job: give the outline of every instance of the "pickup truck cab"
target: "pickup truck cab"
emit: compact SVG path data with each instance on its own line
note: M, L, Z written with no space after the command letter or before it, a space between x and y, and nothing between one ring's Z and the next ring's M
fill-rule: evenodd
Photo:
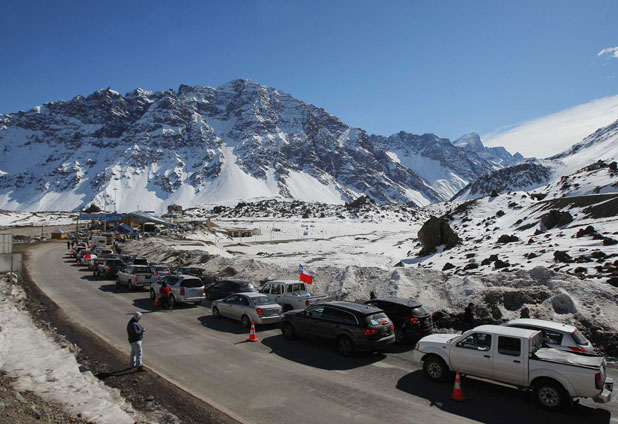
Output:
M284 312L297 309L304 309L309 306L316 303L326 301L327 295L311 295L305 283L297 280L277 280L267 282L262 286L259 292L267 296L271 300L283 307Z
M144 287L149 288L151 284L157 281L158 277L148 266L140 265L129 265L118 272L116 283L118 285L126 285L129 290L132 290L137 287L143 288Z
M531 389L537 402L546 409L559 410L566 406L572 398L590 398L599 403L605 403L610 400L613 387L613 380L606 377L606 360L600 356L582 355L550 348L542 348L542 333L537 330L491 325L483 325L467 331L463 335L447 334L435 334L422 338L417 344L414 351L414 360L423 364L423 370L428 378L435 381L445 381L450 371L459 371L465 374L515 386L521 389Z

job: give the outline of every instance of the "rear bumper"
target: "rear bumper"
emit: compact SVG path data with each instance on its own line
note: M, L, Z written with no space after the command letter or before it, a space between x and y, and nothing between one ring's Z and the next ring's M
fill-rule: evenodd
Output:
M259 324L264 325L270 324L277 323L281 321L281 316L279 315L274 315L276 316L262 317L258 317L255 322L255 324Z
M190 297L182 297L181 296L180 301L185 303L196 302L200 302L204 300L205 300L205 296L194 296Z
M376 340L355 341L355 346L362 350L368 350L375 351L382 350L395 343L395 336L394 334L384 337L380 339Z
M602 392L597 396L593 398L594 402L599 403L607 403L611 400L611 396L613 391L613 379L608 377L605 382Z

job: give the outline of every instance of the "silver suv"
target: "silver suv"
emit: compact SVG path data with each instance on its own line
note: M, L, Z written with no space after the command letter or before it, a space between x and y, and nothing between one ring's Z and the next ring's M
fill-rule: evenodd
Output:
M205 288L201 279L190 275L168 275L160 280L151 284L150 289L150 298L154 301L158 294L164 280L171 288L170 299L170 303L172 307L176 304L181 303L193 303L198 306L205 298Z
M551 321L524 318L508 321L502 325L513 327L536 330L542 331L543 343L549 347L566 351L590 354L596 354L594 347L578 329L571 325L558 323Z

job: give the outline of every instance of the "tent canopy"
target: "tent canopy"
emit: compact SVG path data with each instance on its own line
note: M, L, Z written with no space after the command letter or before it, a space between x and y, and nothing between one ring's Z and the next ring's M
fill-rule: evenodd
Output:
M119 224L115 229L115 231L122 233L130 233L134 231L134 229L130 226L126 224Z

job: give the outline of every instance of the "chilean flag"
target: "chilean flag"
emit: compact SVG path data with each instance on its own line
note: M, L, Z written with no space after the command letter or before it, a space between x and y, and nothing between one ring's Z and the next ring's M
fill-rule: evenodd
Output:
M308 284L312 284L313 274L312 272L302 265L299 266L300 276L299 280Z

